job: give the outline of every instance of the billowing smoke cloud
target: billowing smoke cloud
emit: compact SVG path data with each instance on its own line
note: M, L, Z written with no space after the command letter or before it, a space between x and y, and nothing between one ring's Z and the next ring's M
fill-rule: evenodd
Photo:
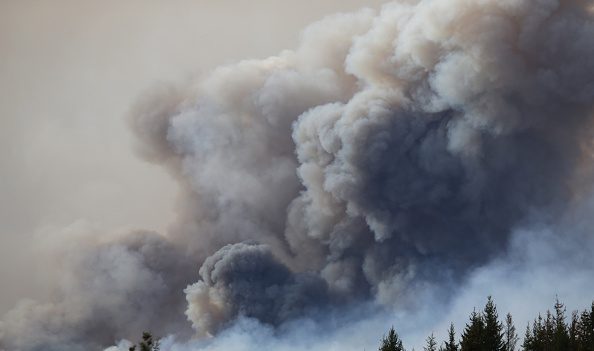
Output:
M187 260L180 259L180 251L158 234L147 232L133 232L122 238L104 244L88 237L99 235L93 232L72 235L72 229L83 233L87 230L84 226L78 225L67 230L71 234L64 237L60 245L66 245L55 253L60 259L61 273L54 302L40 303L33 301L23 301L5 316L4 323L0 324L1 350L75 350L100 349L107 342L113 341L114 335L129 335L145 328L146 324L157 325L162 333L187 333L187 326L181 322L179 316L185 309L181 292L191 275L192 267Z
M264 245L248 245L240 243L224 247L205 261L200 271L202 280L186 289L189 306L188 315L197 331L210 331L221 320L228 320L240 313L258 318L260 321L276 325L280 322L304 315L304 307L326 303L326 287L322 279L314 275L299 274L295 275L276 260Z
M138 234L77 249L73 259L66 264L69 280L61 285L57 303L26 303L9 313L1 327L0 345L8 350L65 350L105 344L150 327L158 333L183 334L184 316L190 320L196 336L213 336L245 319L270 326L287 326L293 321L366 304L402 309L404 305L421 308L415 302L437 290L447 300L464 281L476 279L478 267L493 267L507 251L517 229L535 226L532 232L574 239L572 225L558 223L580 207L592 184L589 172L592 111L594 100L594 19L587 1L517 0L437 0L429 1L399 1L385 5L379 13L368 10L326 18L305 30L299 48L264 60L245 61L218 68L191 88L163 88L145 97L130 120L139 141L138 150L148 160L163 165L178 179L183 191L177 218L167 236ZM510 257L519 262L517 245L512 246ZM532 264L518 265L528 272Z

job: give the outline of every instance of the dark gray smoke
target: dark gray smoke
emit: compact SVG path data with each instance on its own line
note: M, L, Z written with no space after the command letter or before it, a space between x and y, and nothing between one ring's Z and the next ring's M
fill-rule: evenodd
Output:
M73 274L55 303L14 309L1 327L0 343L6 350L63 350L109 342L144 328L174 334L184 317L179 312L186 283L187 315L197 336L213 336L238 318L249 317L273 326L338 307L368 302L397 307L414 299L424 282L440 288L444 295L450 295L471 273L505 253L514 229L537 221L545 228L573 209L580 194L591 187L591 129L594 94L594 18L588 1L516 0L435 0L431 1L398 1L385 5L379 14L368 11L332 16L305 29L300 48L263 60L244 61L217 69L191 89L163 88L141 101L130 123L139 138L138 150L148 160L164 165L179 181L184 190L176 220L166 238L140 236L90 247L69 269ZM44 331L29 337L31 325ZM104 323L110 325L100 333L92 332Z
M249 245L241 243L226 246L205 260L200 270L201 281L187 288L186 292L189 305L188 315L195 316L194 327L199 331L207 331L218 325L220 320L228 320L239 314L254 317L263 322L275 325L292 318L299 317L306 313L309 306L323 305L328 303L325 283L319 276L311 274L294 274L285 266L276 260L268 248L262 245Z

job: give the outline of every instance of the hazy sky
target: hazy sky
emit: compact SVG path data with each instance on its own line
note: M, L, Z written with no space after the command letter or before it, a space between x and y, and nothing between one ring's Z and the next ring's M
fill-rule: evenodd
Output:
M380 0L327 0L301 5L298 1L280 0L233 1L229 0L124 1L24 1L8 0L0 2L0 281L4 282L0 299L0 313L6 312L19 297L37 297L44 293L43 270L35 262L34 235L43 235L46 227L65 227L78 221L86 221L105 231L132 228L164 230L173 211L175 185L162 170L137 159L131 148L131 137L123 119L142 91L161 81L180 82L218 64L249 58L264 57L295 46L299 32L305 25L327 14L381 4Z

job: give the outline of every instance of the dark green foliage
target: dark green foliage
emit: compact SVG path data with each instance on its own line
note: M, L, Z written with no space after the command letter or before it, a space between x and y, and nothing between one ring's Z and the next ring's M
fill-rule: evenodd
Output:
M571 322L569 326L569 350L573 351L578 350L578 339L577 330L579 319L577 310L576 312L575 310L572 314Z
M524 340L522 346L523 350L533 350L535 346L534 347L535 340L533 332L534 331L530 328L530 324L528 324L526 330L524 337Z
M518 341L518 338L511 314L509 312L506 317L506 322L504 330L504 335L505 351L515 351L516 346Z
M388 335L383 337L379 351L404 351L404 349L401 341L398 335L393 327L391 327L388 333Z
M424 347L424 351L437 351L437 343L435 338L433 334L431 334L426 340L426 346Z
M498 313L492 298L489 296L482 315L474 310L470 317L470 323L466 327L462 335L460 346L461 351L504 351L506 346L504 339L503 326L498 319Z
M557 299L554 305L554 313L547 311L545 317L539 315L532 323L528 323L524 335L524 340L520 346L523 351L594 351L594 301L589 309L580 313L576 311L572 313L570 323L567 322L565 305ZM515 351L519 340L511 314L507 313L504 325L499 321L497 309L491 297L489 297L482 313L474 310L462 334L459 345L456 341L454 325L452 323L448 331L448 338L439 349L439 351ZM387 335L382 340L380 351L403 351L402 342L392 327ZM433 334L426 339L425 351L437 351L437 343Z
M448 331L448 340L444 342L444 347L441 349L444 351L458 351L458 345L455 338L455 331L453 323L451 323L449 328Z
M143 332L142 339L138 345L139 349L139 351L159 351L160 349L160 345L158 340L154 341L152 334L149 332ZM136 351L137 349L137 345L134 345L129 348L129 351Z
M483 350L488 351L504 351L505 347L503 331L503 325L499 322L497 310L492 298L489 295L488 300L483 313L483 316L485 327L483 338Z
M567 324L565 307L557 298L554 308L554 314L547 310L545 317L539 315L532 324L527 326L522 345L522 349L526 351L594 351L594 307L589 311L585 311L578 317L577 312L573 314L571 324ZM463 333L460 345L462 351L515 351L518 339L511 314L506 315L505 325L499 322L497 310L493 300L489 297L483 313L479 314L475 311L471 314L470 321Z
M554 316L549 310L544 318L539 315L529 327L528 325L522 346L524 351L594 351L594 326L592 322L592 317L594 317L594 305L591 311L585 311L580 314L576 312L572 313L571 321L567 325L566 316L566 308L558 299L554 306Z
M576 324L576 334L577 346L576 350L581 351L594 351L594 303L593 303L590 310L586 310L582 312Z
M466 326L465 330L463 331L460 346L461 351L479 351L483 350L483 337L485 328L484 321L482 315L474 311L473 311L470 317L470 322Z
M555 311L554 322L554 329L552 337L552 346L551 344L553 350L568 350L570 342L570 337L565 315L566 309L564 305L557 298L554 307Z

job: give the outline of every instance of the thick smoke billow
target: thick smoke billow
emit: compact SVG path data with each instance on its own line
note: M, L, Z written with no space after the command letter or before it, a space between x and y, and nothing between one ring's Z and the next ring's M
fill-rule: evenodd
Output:
M205 261L200 270L201 281L185 289L189 305L188 315L197 331L209 331L221 320L227 320L241 313L254 317L265 323L276 324L304 314L304 307L327 303L326 287L322 279L315 275L295 274L275 259L267 247L260 245L248 245L240 243L224 247Z
M442 296L441 304L453 299L467 280L472 287L487 266L506 272L515 267L529 273L539 260L521 261L518 228L531 232L530 239L554 238L541 252L555 258L563 247L554 243L561 238L574 250L586 250L576 242L592 239L566 219L583 209L591 187L591 129L594 100L594 18L588 1L518 0L430 0L389 2L378 14L370 10L331 16L305 29L299 48L262 60L251 60L220 67L189 88L163 87L143 98L129 122L138 138L138 151L145 159L164 166L179 182L182 191L177 216L166 236L134 233L121 239L74 248L65 264L68 279L57 285L57 296L48 303L26 302L11 311L0 326L0 350L76 350L104 346L148 328L158 333L182 335L190 324L196 337L224 335L247 319L269 327L286 326L301 318L314 318L368 304L403 311L406 306L427 311L420 303L421 296ZM519 264L500 268L501 256ZM171 351L185 348L171 341ZM345 335L348 326L332 335Z

